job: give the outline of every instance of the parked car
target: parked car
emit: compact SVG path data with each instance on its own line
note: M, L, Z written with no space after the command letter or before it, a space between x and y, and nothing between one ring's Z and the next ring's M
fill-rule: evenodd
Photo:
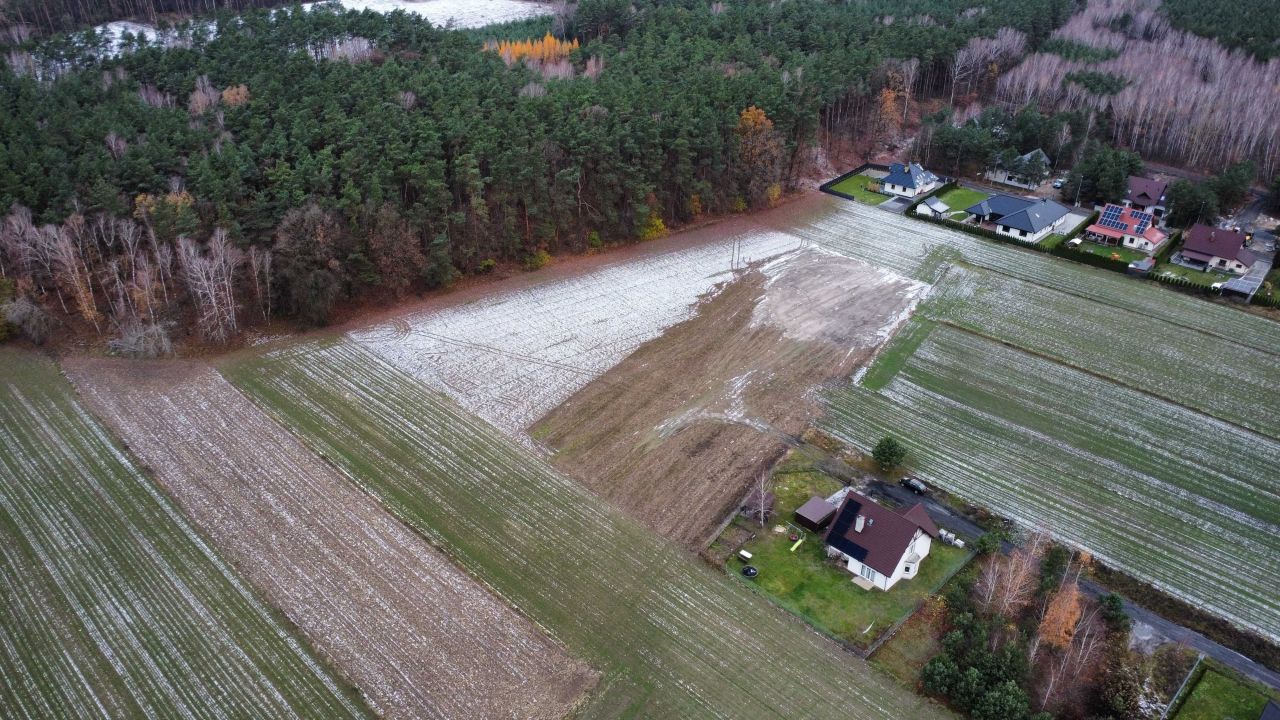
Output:
M1064 186L1065 182L1065 178L1057 178L1053 183L1052 187L1055 189L1060 189Z
M928 486L920 479L913 476L905 476L900 482L901 485L916 494L921 495L927 494L929 490Z

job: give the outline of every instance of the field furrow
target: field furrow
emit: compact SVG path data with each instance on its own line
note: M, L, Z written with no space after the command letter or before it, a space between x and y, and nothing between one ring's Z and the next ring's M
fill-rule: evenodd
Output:
M924 311L927 315L1103 376L1276 438L1280 438L1280 416L1270 410L1266 401L1280 384L1280 356L1202 332L1192 331L1120 308L1101 308L1060 292L977 269L951 266Z
M881 676L733 581L699 565L693 558L612 509L481 420L350 342L299 345L236 361L224 374L272 415L337 464L409 525L448 550L455 560L560 639L578 656L603 672L600 686L582 717L843 718L945 717L945 713Z
M235 564L369 700L371 706L383 716L410 718L476 717L526 719L564 717L594 680L592 673L392 517L375 502L276 424L209 367L177 362L148 363L78 359L65 365L89 404L153 470L168 493Z
M1096 377L953 328L937 327L880 393L852 385L829 395L828 431L866 450L887 433L900 438L911 448L910 463L924 477L957 494L1030 526L1043 526L1062 539L1085 548L1122 570L1274 639L1280 636L1280 563L1275 539L1280 532L1280 482L1273 469L1280 465L1280 442Z
M113 444L76 402L69 386L50 363L27 353L0 349L0 363L7 371L0 383L0 553L3 599L0 609L0 717L88 716L213 718L231 716L278 717L360 717L366 713L298 641L294 639Z

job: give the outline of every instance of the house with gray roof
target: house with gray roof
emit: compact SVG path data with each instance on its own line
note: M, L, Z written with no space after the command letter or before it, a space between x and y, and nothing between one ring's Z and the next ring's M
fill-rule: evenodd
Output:
M901 197L912 198L930 192L941 184L940 179L934 174L924 169L920 164L914 162L905 165L901 163L893 163L890 167L889 173L882 181L882 190L887 193Z
M995 224L997 233L1027 244L1035 244L1060 228L1071 213L1071 209L1050 199L1040 199L1015 212L1002 216Z
M1004 217L1020 211L1035 203L1035 200L1003 194L995 194L969 207L966 211L981 222L994 224Z

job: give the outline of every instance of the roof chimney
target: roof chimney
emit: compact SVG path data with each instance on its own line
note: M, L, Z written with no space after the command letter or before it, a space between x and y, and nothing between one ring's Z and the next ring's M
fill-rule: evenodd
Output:
M866 517L860 514L856 517L855 526L855 532L861 533L863 530Z

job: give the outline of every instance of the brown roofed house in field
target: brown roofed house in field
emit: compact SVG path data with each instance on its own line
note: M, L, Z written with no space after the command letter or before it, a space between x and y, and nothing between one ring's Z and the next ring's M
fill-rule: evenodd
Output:
M887 508L858 493L848 493L825 537L829 556L840 559L854 576L854 582L867 589L876 588L887 590L901 579L910 579L917 574L920 562L928 555L932 539L940 533L921 504L917 504L902 513Z

